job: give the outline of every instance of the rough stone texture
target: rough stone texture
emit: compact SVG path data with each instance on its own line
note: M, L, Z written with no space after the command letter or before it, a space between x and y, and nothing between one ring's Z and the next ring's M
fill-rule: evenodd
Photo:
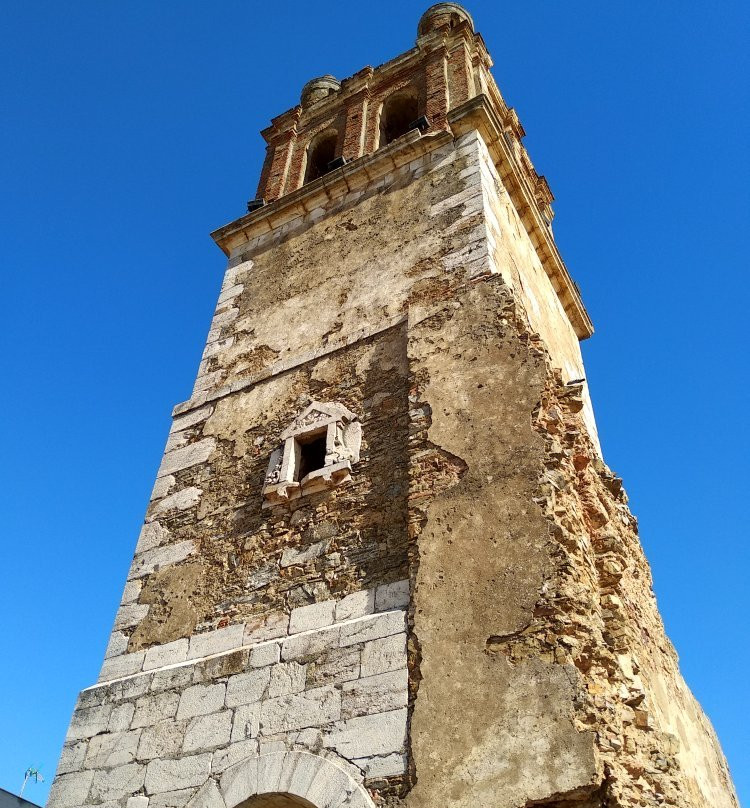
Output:
M317 656L331 647L337 647L340 639L340 627L336 626L333 630L321 630L291 637L284 641L281 647L281 659L285 662L300 659L305 659Z
M408 606L410 598L410 588L408 579L381 586L376 590L375 597L375 611L381 611L402 608Z
M101 803L121 798L123 794L132 794L138 791L144 782L147 767L132 763L108 770L98 770L95 775L92 784L90 796L91 801L95 803Z
M129 577L134 578L142 577L166 566L178 563L188 557L195 549L194 543L190 541L184 541L153 549L136 556ZM128 606L123 606L120 611L129 610L133 612L138 609L145 609L137 604L132 604ZM129 622L121 627L126 628L140 621L144 615L139 615L135 621ZM148 611L147 605L144 612Z
M94 775L94 771L86 771L69 774L59 774L53 783L48 800L51 804L63 808L71 808L85 803L89 792Z
M143 667L144 670L150 670L162 667L167 664L175 664L183 661L188 658L189 640L185 638L173 642L161 645L153 646L146 651Z
M128 643L128 635L121 631L113 631L105 651L105 659L125 653Z
M195 685L182 692L177 713L177 718L189 718L200 715L206 715L220 709L224 705L226 690L226 684L212 684L208 685Z
M192 719L186 731L183 746L183 752L190 753L226 746L230 739L233 715L230 709L222 712Z
M329 754L312 754L306 750L276 750L236 764L222 774L218 788L210 782L204 787L205 795L197 795L202 801L197 808L219 808L240 803L265 808L324 806L328 808L374 808L374 803L361 784L361 774L358 769Z
M273 734L315 726L337 720L341 713L341 693L328 685L327 687L317 688L302 694L290 695L264 701L261 709L260 726L265 734Z
M214 441L209 438L205 439L174 450L166 452L159 470L157 476L161 477L168 474L174 474L192 466L200 464L206 461L211 454L214 448Z
M305 144L328 125L340 128L340 152L356 160L214 234L230 259L192 398L178 407L98 684L80 695L50 798L49 807L234 808L267 785L276 807L286 792L307 808L436 808L656 808L738 808L725 763L710 725L686 687L661 623L622 482L602 463L582 366L578 338L591 330L551 236L551 194L521 145L522 127L491 81L488 56L466 17L440 6L424 22L420 47L375 70L363 71L330 95L274 120L261 187L294 190L301 183ZM270 459L287 428L312 401L335 402L353 412L361 429L360 455L346 483L264 508L262 492ZM427 134L411 133L375 152L379 109L390 93L411 86L433 123ZM282 139L293 125L298 138Z
M89 707L78 707L74 713L66 737L66 741L91 737L106 730L109 722L112 709L112 705L103 704Z
M361 678L344 683L342 689L341 715L344 720L358 716L385 712L407 707L408 697L408 672L404 669Z
M459 297L461 306L424 321L412 331L411 348L420 402L428 402L432 417L423 421L422 446L414 446L413 494L430 491L414 514L419 546L419 566L416 580L414 631L421 649L420 682L412 720L411 745L419 776L408 801L415 805L433 805L459 775L466 783L455 805L517 804L595 786L600 779L592 731L583 731L574 722L573 703L583 689L575 668L533 658L514 664L502 655L488 655L487 642L494 636L511 636L527 627L543 584L551 569L545 519L532 500L543 465L543 441L533 433L530 415L539 400L544 366L528 354L518 361L523 348L515 334L503 327L504 289L497 283L473 286ZM453 743L435 746L435 736L450 735ZM490 715L492 731L477 735L476 727L487 726ZM545 761L543 768L528 748L535 748ZM439 470L428 478L422 471L430 466ZM488 764L495 759L504 761L503 768ZM512 395L497 395L502 389L512 390ZM430 766L419 766L422 759L430 759ZM452 524L450 533L440 526ZM494 384L485 385L490 373Z
M327 626L333 623L335 619L335 610L336 606L335 601L324 601L322 602L296 608L291 612L290 619L290 633L295 633L319 628Z
M231 736L232 742L238 742L250 739L254 739L258 737L260 733L260 701L254 703L239 706L234 713L233 724Z
M135 711L131 726L135 728L153 725L165 719L173 718L177 711L180 701L179 693L159 693L161 694L144 696L135 702Z
M58 774L64 774L77 771L83 768L83 763L85 759L88 747L87 741L84 740L80 741L66 742L63 747L57 769Z
M151 521L144 524L141 530L136 547L136 553L140 553L154 548L166 542L170 539L169 531L165 528L157 521ZM139 580L138 585L140 590L142 584Z
M361 676L366 677L398 669L403 666L406 657L405 638L403 634L398 634L365 643L361 655Z
M552 793L561 805L736 805L724 764L707 723L684 687L656 610L645 564L619 480L606 469L584 422L580 393L564 386L540 340L528 330L521 310L498 283L475 286L460 297L461 307L426 320L414 330L410 350L419 384L418 400L430 403L421 438L444 458L444 470L414 515L420 555L414 597L414 634L418 641L420 681L411 724L411 746L418 778L406 804L430 806L461 776L465 782L454 805L513 805L522 800L547 802ZM652 688L636 676L632 658L660 672ZM489 373L514 395L488 398L483 379ZM494 731L479 738L474 731L490 712ZM412 469L415 495L425 484L423 467ZM670 731L670 714L683 724L683 741ZM436 748L434 737L451 731L454 743ZM527 749L536 747L547 761L542 770ZM668 718L658 728L653 716L657 711ZM486 764L499 758L507 763L500 769ZM460 701L451 682L462 681ZM452 414L461 408L461 429ZM457 710L463 719L458 724L450 713Z
M306 666L295 662L281 663L276 665L270 669L270 678L268 694L271 698L298 693L305 689L306 675Z
M145 652L141 651L133 653L110 657L105 659L100 672L100 681L106 681L125 677L138 672L142 669L145 658Z
M187 804L197 792L197 787L184 789L156 794L149 798L149 808L184 808Z
M335 617L337 621L347 620L365 616L371 614L375 611L375 591L371 589L351 593L336 604ZM408 605L408 600L407 603L402 604L402 608Z
M391 712L354 718L341 722L325 741L326 745L335 750L344 757L351 760L402 752L406 742L404 729L406 714L406 709Z
M212 772L219 775L228 768L238 762L247 758L257 755L258 751L258 741L254 739L236 741L230 746L214 754L212 760Z
M190 786L199 786L204 783L210 772L211 754L206 754L191 756L184 756L176 760L155 760L148 764L146 771L145 782L146 793L151 794L171 791L184 790Z
M148 761L159 758L171 758L176 757L182 748L187 726L187 721L166 720L152 725L143 729L137 753L137 758L142 761Z
M231 638L235 625L245 624L245 639L232 639L235 646L285 633L289 628L261 622L271 616L278 622L298 607L291 630L308 630L333 621L336 615L318 602L325 600L337 601L372 584L402 581L407 573L406 530L406 397L403 337L397 327L362 343L345 354L307 366L281 380L267 380L266 390L244 395L230 410L220 405L201 427L231 437L252 412L274 420L219 442L209 465L197 465L176 473L179 484L203 490L200 501L185 509L159 514L159 532L148 540L161 542L137 555L130 576L143 582L123 629L129 635L129 653L190 638L190 657L220 652L226 648L207 636L204 646L198 637L221 629ZM330 386L330 394L319 396L336 400L344 397L336 380L359 373L360 383L345 394L345 402L359 413L369 437L362 462L373 471L331 494L341 504L327 520L317 513L328 507L323 493L299 502L293 514L281 507L263 511L260 488L249 484L263 478L268 451L296 408L293 403L311 383ZM273 410L258 410L255 400L258 392L276 402ZM388 496L388 507L369 504ZM321 555L317 551L322 542L328 550ZM306 607L310 607L307 620L301 623ZM355 614L342 612L338 620Z
M359 621L343 624L340 629L341 643L344 647L397 634L404 630L404 616L402 611L395 611L379 616L374 616L365 618Z
M133 719L135 710L135 705L127 702L113 707L107 727L108 732L112 733L123 732L129 728Z
M243 644L244 625L231 626L203 635L196 635L191 637L188 658L196 658L206 656L239 647Z
M111 732L93 737L89 743L84 766L88 768L110 768L116 766L120 766L134 762L142 730L134 730L127 732Z
M230 678L227 683L226 702L227 707L234 707L259 701L267 691L270 679L270 672L268 667L247 673L239 674Z
M263 667L280 661L280 645L277 643L269 643L255 648L250 652L249 663L252 667Z

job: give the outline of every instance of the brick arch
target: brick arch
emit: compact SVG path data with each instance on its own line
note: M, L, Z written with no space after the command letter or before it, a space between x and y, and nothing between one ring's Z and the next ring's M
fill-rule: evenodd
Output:
M250 800L265 794L269 808L275 803L269 802L271 796L280 798L284 796L297 799L297 803L289 801L289 807L297 805L313 808L375 808L374 803L361 783L361 774L345 761L298 750L272 753L249 757L228 768L221 776L218 788L211 786L212 799L201 798L192 808L259 808L265 804Z
M391 89L383 99L378 110L377 123L378 148L384 146L406 132L410 123L418 118L423 108L419 89L415 83L407 82ZM397 133L386 131L390 123L389 118L395 114L404 120L399 121L396 126Z
M303 168L303 185L326 174L328 162L334 159L339 150L340 140L339 131L333 126L329 126L311 138L305 150L305 156ZM319 152L322 148L326 155L320 164Z

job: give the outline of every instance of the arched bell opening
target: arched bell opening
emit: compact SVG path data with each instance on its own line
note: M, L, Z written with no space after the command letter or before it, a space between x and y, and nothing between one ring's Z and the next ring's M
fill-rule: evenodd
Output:
M413 128L420 115L418 94L415 88L407 87L394 93L385 100L382 107L380 119L380 135L379 146L385 146L405 134Z
M327 173L331 162L335 158L338 139L338 132L334 129L328 129L315 137L308 146L304 184L311 182Z

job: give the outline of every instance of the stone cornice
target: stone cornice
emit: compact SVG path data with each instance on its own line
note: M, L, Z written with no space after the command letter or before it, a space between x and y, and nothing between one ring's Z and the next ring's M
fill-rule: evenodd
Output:
M279 228L295 217L304 215L330 201L344 196L351 191L361 189L397 168L452 141L452 134L444 131L423 135L417 130L413 130L387 146L344 165L257 210L242 217L212 232L211 236L227 256L232 250L260 235Z
M579 291L569 273L551 233L540 213L536 198L535 189L530 186L525 172L521 170L506 139L503 125L486 95L478 95L448 113L448 120L456 137L474 129L479 131L487 145L493 160L504 182L516 209L523 222L536 249L543 266L555 289L579 339L585 339L593 335L593 324L585 308Z
M172 416L176 417L241 391L249 389L260 382L322 357L336 352L350 345L371 337L407 321L405 315L398 315L382 322L373 327L361 329L338 339L331 340L316 350L305 352L286 360L281 360L250 376L212 391L204 391L173 407Z

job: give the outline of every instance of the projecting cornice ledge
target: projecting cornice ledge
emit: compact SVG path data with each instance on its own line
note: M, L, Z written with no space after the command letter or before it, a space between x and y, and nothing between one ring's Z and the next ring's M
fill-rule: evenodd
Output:
M586 339L594 333L593 324L585 308L579 291L560 254L551 232L543 219L531 187L514 156L505 134L505 128L487 96L481 93L448 113L448 121L456 137L473 130L478 130L487 145L496 168L502 179L538 253L543 266L558 295L579 339Z
M453 141L453 135L447 131L424 134L415 129L375 152L352 161L246 215L212 232L211 236L226 255L257 237L276 230L306 215L351 192L363 190L396 169Z

